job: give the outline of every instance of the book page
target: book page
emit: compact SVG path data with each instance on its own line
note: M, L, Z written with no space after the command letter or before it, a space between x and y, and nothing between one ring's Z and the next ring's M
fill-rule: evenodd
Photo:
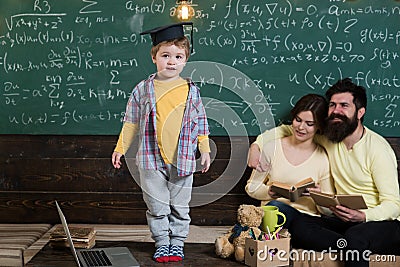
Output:
M311 185L311 184L315 184L314 180L310 177L307 178L302 180L295 184L294 186L297 188L304 186Z

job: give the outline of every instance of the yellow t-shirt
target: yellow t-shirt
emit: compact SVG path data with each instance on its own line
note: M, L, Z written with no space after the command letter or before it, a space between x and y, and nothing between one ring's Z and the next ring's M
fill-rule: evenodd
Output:
M189 90L189 86L186 80L181 78L167 82L158 80L154 80L154 86L156 102L156 128L158 145L160 149L160 153L166 164L176 163L177 156L178 142L184 113ZM125 154L132 142L138 130L138 125L126 122L125 122L122 128L115 150L121 154ZM210 152L208 136L198 136L199 151L202 153Z
M176 163L179 136L182 125L182 121L189 89L188 83L184 79L180 78L172 81L166 81L154 80L154 84L156 103L156 128L158 145L160 149L160 152L166 164Z

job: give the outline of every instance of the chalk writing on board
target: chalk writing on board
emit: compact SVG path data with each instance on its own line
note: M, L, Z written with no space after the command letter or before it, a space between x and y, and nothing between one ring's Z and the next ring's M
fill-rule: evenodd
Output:
M400 30L397 26L400 18L400 2L386 0L342 1L322 0L260 2L255 0L225 0L210 2L190 0L189 4L194 8L194 51L189 60L195 62L214 62L213 73L188 72L187 76L194 78L207 102L206 111L219 110L221 118L210 121L212 135L225 134L244 125L248 135L256 135L266 127L271 127L271 118L266 119L264 114L272 114L275 124L286 121L291 106L301 95L311 92L323 94L327 88L340 78L349 77L367 89L369 104L365 122L368 127L388 136L399 136L400 131L399 108ZM0 124L0 133L57 134L117 134L120 128L127 100L133 87L156 70L150 56L151 41L149 36L141 36L140 31L176 21L177 3L163 0L112 1L1 0L0 7L0 106L3 114ZM237 70L235 75L224 73L218 66L228 66ZM242 92L250 87L252 98L237 96L235 90ZM237 113L238 117L231 119L224 117L224 110ZM190 27L185 27L185 34L190 38ZM216 81L224 79L224 86Z

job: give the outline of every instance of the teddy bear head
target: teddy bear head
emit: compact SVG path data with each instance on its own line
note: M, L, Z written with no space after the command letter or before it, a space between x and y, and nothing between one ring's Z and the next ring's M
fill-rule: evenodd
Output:
M250 205L244 204L239 207L237 215L237 220L240 225L245 226L253 227L257 227L261 224L264 213L263 209L261 207L257 207L253 205Z

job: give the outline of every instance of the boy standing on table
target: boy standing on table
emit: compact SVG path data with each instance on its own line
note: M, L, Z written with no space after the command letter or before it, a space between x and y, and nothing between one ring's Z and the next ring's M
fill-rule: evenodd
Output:
M153 46L151 50L152 61L157 66L157 73L150 75L148 79L141 81L133 90L127 105L123 126L115 149L112 155L112 163L115 168L121 168L121 158L127 151L137 132L139 136L139 146L136 158L140 176L140 184L147 207L146 218L155 243L156 250L153 257L156 262L182 261L184 257L183 246L189 231L190 218L189 214L193 177L196 167L195 157L198 143L201 156L202 173L208 171L210 164L210 151L208 139L209 131L205 110L201 100L199 88L189 79L182 79L180 75L190 54L190 45L188 40L184 35L183 25L192 25L191 21L159 27L142 33L151 35Z

